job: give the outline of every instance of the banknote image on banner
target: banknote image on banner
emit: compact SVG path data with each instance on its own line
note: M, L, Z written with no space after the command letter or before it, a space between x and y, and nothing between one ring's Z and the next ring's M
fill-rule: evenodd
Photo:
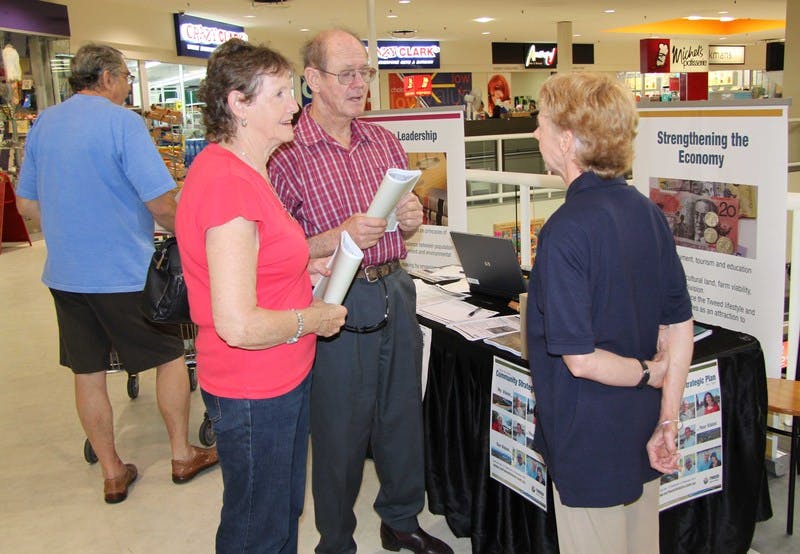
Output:
M697 249L755 259L757 239L757 187L752 185L681 179L650 177L649 196L659 207L665 215L677 245Z

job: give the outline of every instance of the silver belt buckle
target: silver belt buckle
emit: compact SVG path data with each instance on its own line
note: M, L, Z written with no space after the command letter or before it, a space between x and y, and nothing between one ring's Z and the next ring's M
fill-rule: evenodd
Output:
M377 266L371 265L363 268L364 275L368 283L372 283L376 282L380 277L380 273ZM371 278L369 272L370 268L371 269L375 270L376 276L375 278Z

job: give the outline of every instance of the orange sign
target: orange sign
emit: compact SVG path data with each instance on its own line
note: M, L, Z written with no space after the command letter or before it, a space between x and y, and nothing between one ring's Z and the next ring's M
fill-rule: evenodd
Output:
M403 77L404 92L404 96L408 97L427 96L432 96L432 79L430 75L422 74L414 74Z

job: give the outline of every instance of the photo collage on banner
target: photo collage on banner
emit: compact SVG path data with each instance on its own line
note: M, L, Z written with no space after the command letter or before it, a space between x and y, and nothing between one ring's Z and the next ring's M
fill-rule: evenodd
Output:
M535 400L528 369L494 356L489 417L489 457L490 477L518 493L543 510L547 511L547 468L540 454L533 449L533 438L536 431ZM660 509L664 510L699 497L721 491L723 487L722 399L717 359L690 367L679 414L681 426L678 433L679 471L661 476L660 491Z
M547 511L547 497L546 493L547 469L541 457L532 447L536 424L534 412L535 399L531 386L530 372L526 368L494 356L491 395L489 447L490 476L532 502L543 510Z
M681 426L678 431L679 471L675 473L662 475L660 489L660 509L665 510L683 502L723 490L722 469L723 462L721 392L717 359L690 367L679 414Z

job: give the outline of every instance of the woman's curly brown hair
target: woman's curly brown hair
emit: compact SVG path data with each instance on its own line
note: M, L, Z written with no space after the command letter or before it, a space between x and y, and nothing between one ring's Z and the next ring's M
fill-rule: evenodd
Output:
M292 71L292 65L283 55L263 45L254 45L234 37L218 47L210 57L205 78L201 84L198 94L199 99L206 104L203 110L203 121L206 128L206 139L210 142L220 142L232 139L235 135L237 120L228 105L227 99L230 92L236 90L244 95L245 101L250 102L259 93L260 77L266 75L274 75Z

